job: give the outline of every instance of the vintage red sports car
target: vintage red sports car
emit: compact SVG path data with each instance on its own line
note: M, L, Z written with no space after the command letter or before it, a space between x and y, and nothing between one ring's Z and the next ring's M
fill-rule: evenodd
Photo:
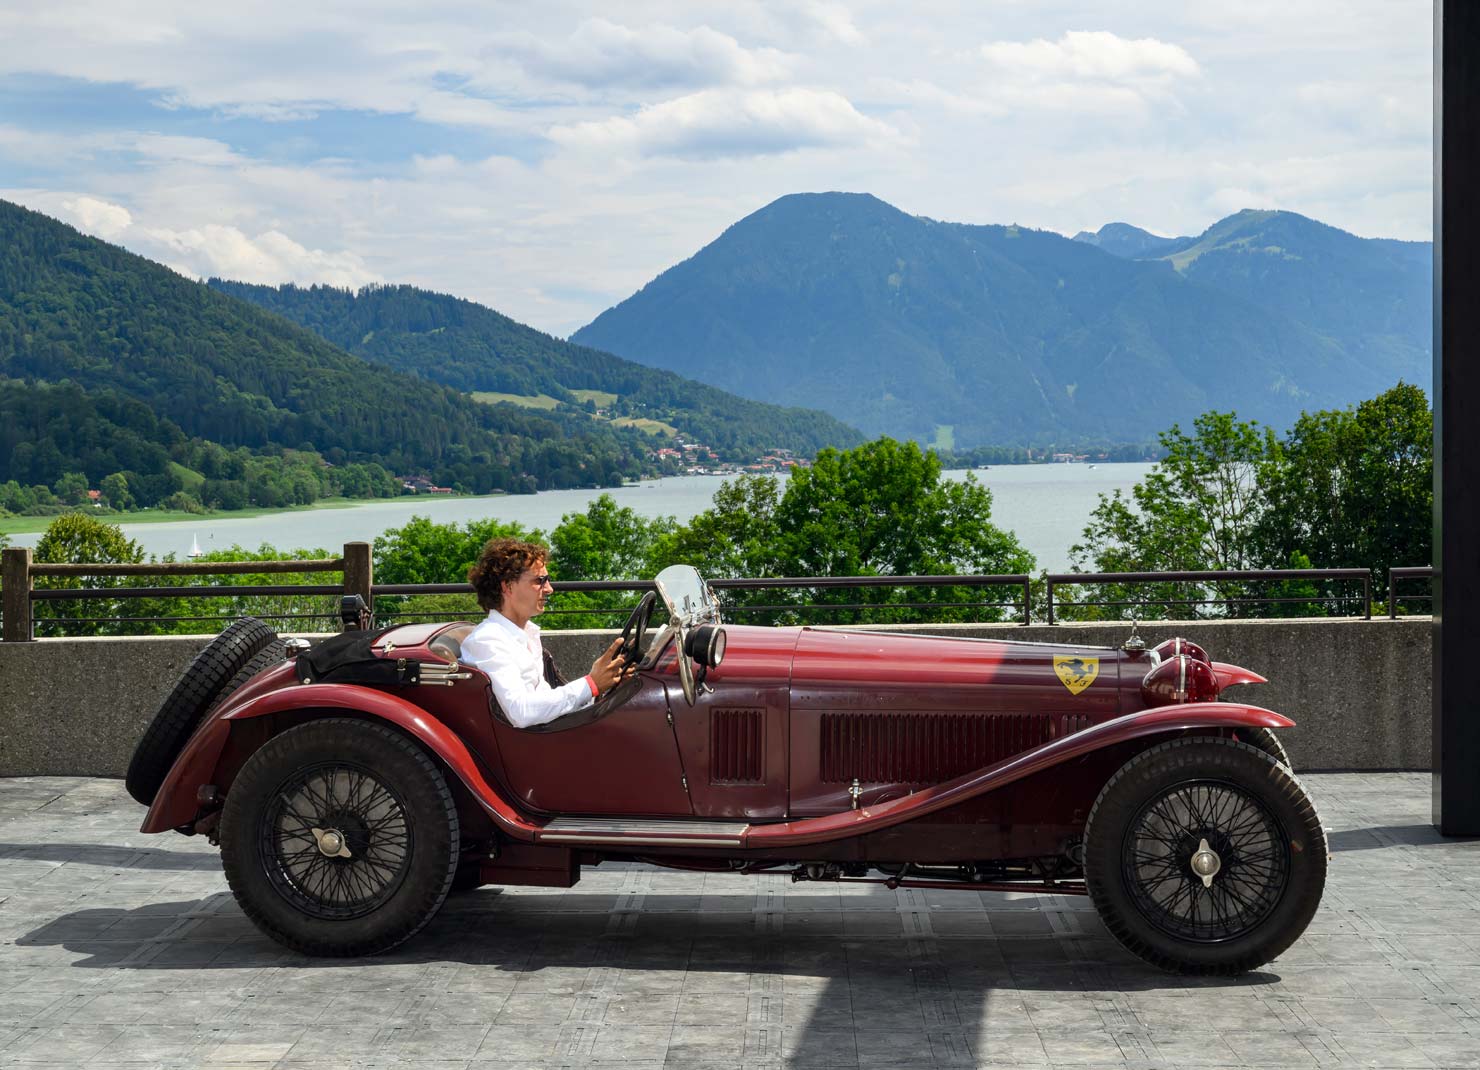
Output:
M1131 951L1159 967L1195 973L1245 972L1278 955L1303 933L1322 898L1328 855L1323 827L1272 731L1294 723L1267 709L1221 699L1228 687L1263 680L1180 639L1149 650L1133 636L1118 649L807 627L723 626L713 593L691 567L663 571L626 622L622 649L639 670L593 706L534 729L514 729L502 716L483 673L458 659L468 622L347 631L310 648L246 617L225 629L190 666L139 745L127 778L130 791L150 808L142 830L204 834L221 846L227 880L246 914L277 942L314 955L384 952L424 927L454 887L487 884L571 887L584 869L612 859L736 874L787 871L797 880L880 881L889 886L1088 893L1110 931ZM670 619L648 642L648 624L660 598Z

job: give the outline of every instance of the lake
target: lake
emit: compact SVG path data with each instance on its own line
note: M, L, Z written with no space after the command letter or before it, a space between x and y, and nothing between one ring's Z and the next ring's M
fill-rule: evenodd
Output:
M600 493L610 493L617 502L648 518L669 515L685 520L709 507L724 477L696 476L663 479L607 490L558 490L535 494L446 499L422 497L369 502L340 509L304 510L241 518L202 517L197 521L121 525L123 532L150 554L186 557L194 537L205 552L237 544L253 549L265 541L280 549L324 548L336 556L345 541L370 541L386 529L403 525L414 515L430 516L436 522L460 522L489 516L549 532L566 513L579 512ZM1012 531L1037 559L1039 569L1062 570L1069 566L1069 547L1078 540L1099 495L1118 489L1128 490L1152 469L1151 463L1005 465L974 473L994 493L993 522ZM12 546L34 546L40 534L12 535ZM964 479L966 471L947 471L947 478Z

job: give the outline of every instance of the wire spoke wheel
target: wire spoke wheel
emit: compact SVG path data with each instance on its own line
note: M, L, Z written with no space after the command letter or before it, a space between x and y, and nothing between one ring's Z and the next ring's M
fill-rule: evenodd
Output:
M451 886L459 858L460 833L456 802L439 769L414 740L387 726L366 720L328 718L300 724L269 739L247 761L228 792L221 823L222 858L227 878L243 911L262 931L285 946L315 955L362 955L386 951L420 930L437 913Z
M1230 975L1249 971L1279 956L1305 931L1320 903L1327 870L1328 844L1315 807L1288 766L1261 749L1230 737L1190 735L1155 744L1135 755L1109 778L1089 814L1085 832L1086 887L1109 933L1130 952L1159 968L1191 974Z
M1173 787L1145 803L1128 828L1123 851L1124 879L1138 908L1152 924L1173 937L1202 943L1227 942L1254 930L1277 908L1289 881L1290 862L1286 836L1277 819L1260 800L1230 782L1192 781Z
M367 769L353 765L325 763L297 771L277 788L261 822L259 850L270 879L279 892L309 916L328 919L350 919L374 911L392 896L405 878L412 847L413 827L405 805L399 795Z

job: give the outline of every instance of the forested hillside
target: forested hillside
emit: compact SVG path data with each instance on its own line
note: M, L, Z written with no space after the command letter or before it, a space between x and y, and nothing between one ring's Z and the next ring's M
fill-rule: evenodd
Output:
M1428 383L1426 245L1361 239L1289 213L1240 213L1195 239L1163 239L1124 225L1108 228L1091 242L1022 227L954 224L908 215L869 195L830 193L785 196L728 228L719 238L574 334L572 339L770 402L800 396L865 431L954 446L1033 445L1068 441L1145 442L1173 421L1185 423L1214 407L1287 428L1305 410L1344 406L1387 389L1399 380Z
M170 460L189 462L205 441L261 453L316 449L333 466L370 462L397 474L422 473L436 482L478 492L614 483L643 471L650 442L640 431L598 424L583 413L544 413L509 405L482 405L445 386L362 360L284 319L34 212L0 201L0 401L5 421L0 480L52 485L67 472L80 472L94 485L109 473L127 473L130 492L142 505L158 499L150 475L179 490L183 479L166 477Z
M783 407L745 399L677 375L554 338L473 302L408 286L368 286L356 292L328 287L262 286L212 279L211 287L285 316L358 356L467 392L495 392L585 406L574 390L617 395L599 406L608 418L660 421L717 450L725 460L748 461L770 448L786 448L808 456L825 446L846 447L860 440L858 433L842 422L815 410Z

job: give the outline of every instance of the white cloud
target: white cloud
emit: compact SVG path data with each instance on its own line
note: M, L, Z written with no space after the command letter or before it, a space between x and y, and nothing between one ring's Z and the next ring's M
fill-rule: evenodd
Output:
M275 228L250 236L235 226L216 223L180 228L142 223L126 206L90 195L53 194L42 191L14 191L9 194L22 203L62 219L88 234L119 244L169 266L184 275L202 278L217 276L243 281L274 284L291 281L306 285L315 283L355 287L382 280L357 253L309 248Z
M80 196L62 202L61 206L65 215L79 230L106 240L115 240L132 225L132 215L125 207L88 196Z
M1011 74L1045 80L1095 80L1134 86L1156 84L1199 75L1199 65L1182 47L1152 38L1127 39L1107 31L1068 31L1056 42L1040 38L1026 43L999 41L982 45L981 54L992 64Z
M583 20L568 38L554 42L527 33L496 48L517 60L526 72L542 78L596 88L687 88L768 83L784 77L789 66L785 55L773 48L746 49L734 38L703 25L686 31L667 25L653 25L637 30L599 18Z
M739 92L707 90L642 108L637 114L552 128L549 136L558 143L575 149L627 151L642 155L697 159L778 154L805 148L832 147L898 140L898 132L887 124L863 115L843 96L831 90L799 89Z
M168 263L184 266L186 272L202 278L216 276L240 281L269 284L293 282L305 285L316 283L355 288L381 279L356 254L307 248L279 231L272 230L250 237L235 227L216 224L184 230L150 229L143 232L146 242L162 251Z

